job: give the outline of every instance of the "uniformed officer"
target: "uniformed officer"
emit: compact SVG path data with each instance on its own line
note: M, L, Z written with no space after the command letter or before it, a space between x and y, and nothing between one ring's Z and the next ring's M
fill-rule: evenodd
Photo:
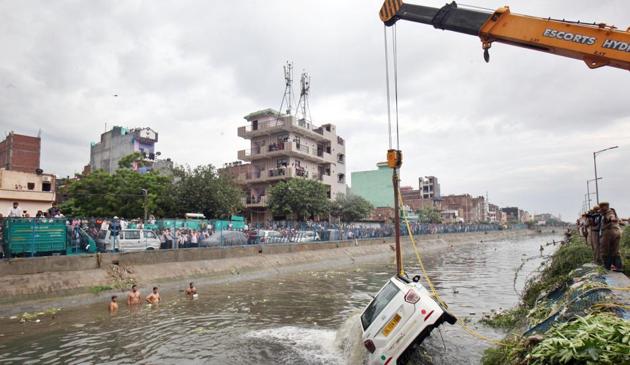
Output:
M602 223L600 242L600 252L602 261L605 268L608 269L618 271L622 270L623 265L621 259L619 249L621 234L619 223L619 219L615 210L611 208L608 202L602 202L599 204L602 217Z
M592 247L593 253L593 261L598 264L601 264L600 239L600 235L601 221L602 217L600 213L600 207L596 204L588 214L587 224L588 236L588 244Z

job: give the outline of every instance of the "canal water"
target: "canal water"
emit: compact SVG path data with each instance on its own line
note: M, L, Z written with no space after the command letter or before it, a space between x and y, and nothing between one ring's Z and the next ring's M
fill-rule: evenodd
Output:
M86 363L113 364L133 363L152 364L361 364L365 353L360 340L358 313L394 272L393 263L363 265L346 269L270 276L271 278L199 287L199 300L189 300L180 292L162 293L162 303L157 307L144 307L134 311L128 311L121 294L120 312L112 316L106 311L106 303L62 311L53 318L45 317L39 322L18 323L17 319L0 319L0 363L39 364L82 364ZM484 312L511 307L519 301L516 292L521 290L528 275L537 270L542 261L539 251L540 245L559 237L541 236L504 241L484 242L445 248L425 256L425 265L442 296L460 320L469 319L471 325L486 336L500 338L503 334L478 323ZM428 339L414 363L451 364L477 364L488 345L465 333L460 327L445 324ZM413 256L407 256L408 272L418 268ZM547 246L544 254L549 254L555 247ZM519 274L515 279L515 271L521 266Z

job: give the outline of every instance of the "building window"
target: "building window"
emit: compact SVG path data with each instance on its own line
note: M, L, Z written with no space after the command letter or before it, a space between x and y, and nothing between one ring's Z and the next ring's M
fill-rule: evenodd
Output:
M338 163L344 163L345 161L345 155L343 154L338 154L337 159Z
M46 192L50 192L51 190L51 183L49 182L44 181L43 183L42 181L42 191Z
M35 183L31 182L27 183L27 186L28 190L34 190L35 188Z
M345 183L345 174L338 174L338 183Z

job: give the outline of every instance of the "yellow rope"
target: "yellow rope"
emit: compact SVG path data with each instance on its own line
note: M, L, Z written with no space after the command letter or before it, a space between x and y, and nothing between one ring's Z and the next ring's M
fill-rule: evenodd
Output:
M598 304L594 304L593 307L606 308L621 308L626 310L630 310L630 306L626 305L617 304L611 303L596 303Z
M605 287L612 290L623 291L630 291L630 287Z
M401 209L403 218L408 231L410 240L425 280L429 286L433 295L436 299L444 308L448 308L448 306L440 296L433 284L426 270L420 253L418 249L407 217L403 209ZM469 334L483 341L499 346L503 346L507 345L506 343L486 337L468 326L462 321L457 321L458 324ZM402 197L399 190L400 207L403 207Z

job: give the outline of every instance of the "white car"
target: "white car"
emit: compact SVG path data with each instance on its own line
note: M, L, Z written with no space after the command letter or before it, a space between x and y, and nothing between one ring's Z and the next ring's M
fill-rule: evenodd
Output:
M120 231L115 247L118 251L125 252L135 251L154 250L160 249L160 241L156 233L150 230L130 229L125 229ZM114 247L113 237L111 237L111 231L107 230L100 230L96 240L98 251L111 251Z
M258 230L257 233L258 242L267 244L280 243L288 243L288 238L283 236L280 232L272 230Z
M413 282L395 275L385 285L362 313L361 318L363 333L362 339L365 347L368 351L368 365L403 365L408 361L416 346L421 343L430 333L434 329L445 321L453 325L458 320L443 308L432 298L430 293L419 283L420 276L414 277Z
M317 232L311 231L299 231L294 233L291 237L290 241L292 242L301 243L318 241L321 239L320 238Z

